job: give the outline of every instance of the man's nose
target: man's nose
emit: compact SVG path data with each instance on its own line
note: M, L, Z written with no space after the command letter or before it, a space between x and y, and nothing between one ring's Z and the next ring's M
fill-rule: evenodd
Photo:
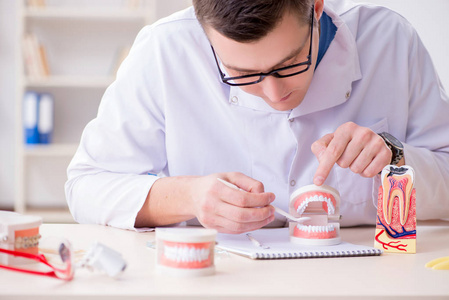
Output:
M267 76L265 79L258 84L261 84L264 95L272 102L278 102L285 96L284 91L284 85L282 82L282 78L277 78L273 76Z

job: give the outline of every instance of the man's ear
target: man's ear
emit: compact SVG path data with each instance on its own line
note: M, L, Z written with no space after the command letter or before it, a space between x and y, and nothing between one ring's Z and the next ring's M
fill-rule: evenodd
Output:
M314 4L315 13L315 17L317 21L319 21L323 13L324 7L324 0L315 0L315 6Z

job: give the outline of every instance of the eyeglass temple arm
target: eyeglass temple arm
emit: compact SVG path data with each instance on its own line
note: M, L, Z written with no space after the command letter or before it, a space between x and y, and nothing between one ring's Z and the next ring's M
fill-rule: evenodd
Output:
M58 278L53 270L51 271L46 272L42 271L37 271L29 270L3 265L0 264L0 268L16 271L32 274L41 275L57 278Z
M312 11L311 16L312 20L311 27L311 33L310 31L311 37L311 41L309 47L309 53L310 53L308 58L310 62L311 60L311 56L313 37L314 17L315 19L314 14L314 5L312 5Z
M222 71L219 65L219 63L217 57L217 56L212 45L210 45L213 53L214 59L218 68L218 69L220 73L220 75L223 79L225 76L225 75Z
M37 255L28 253L10 250L0 248L0 253L4 253L16 256L23 257L41 262L45 264L48 264L48 262L45 257L44 255L40 254Z
M66 270L61 270L49 264L47 260L43 254L38 254L38 255L27 253L16 251L9 250L0 248L0 253L4 253L12 255L26 258L38 261L46 265L52 269L52 271L45 272L41 271L36 271L23 269L4 265L0 264L0 268L24 272L27 273L42 275L53 277L57 277L54 271L58 271L63 272Z

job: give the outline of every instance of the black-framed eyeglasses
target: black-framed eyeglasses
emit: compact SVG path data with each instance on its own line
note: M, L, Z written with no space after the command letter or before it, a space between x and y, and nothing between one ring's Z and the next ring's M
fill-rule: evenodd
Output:
M314 13L314 6L312 6L310 32L310 40L309 53L307 57L307 61L284 67L276 69L266 73L258 73L232 77L227 77L225 73L221 69L216 54L212 45L211 46L214 57L223 83L233 86L241 86L255 84L261 82L265 77L269 76L273 76L277 78L284 78L294 76L308 71L311 65L313 35Z

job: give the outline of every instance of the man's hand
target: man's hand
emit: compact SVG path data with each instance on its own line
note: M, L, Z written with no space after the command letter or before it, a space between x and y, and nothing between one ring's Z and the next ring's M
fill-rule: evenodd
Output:
M264 192L263 184L251 178L240 173L220 173L207 176L177 176L160 178L154 182L148 194L145 202L137 215L135 223L135 227L155 227L173 224L189 220L196 217L202 225L208 228L212 228L224 233L243 233L261 228L274 220L274 207L270 205L275 199L275 194ZM217 180L218 177L235 185L242 190L237 190L228 186Z
M223 173L221 174L215 174L204 177L200 177L193 181L191 198L194 214L203 226L216 229L220 232L229 233L242 233L258 229L268 224L274 220L274 207L269 205L275 200L275 194L264 192L263 184L255 180L240 173ZM232 183L242 190L239 190L229 187L216 179L220 178Z
M392 156L391 151L380 136L368 128L360 126L352 122L348 122L338 127L335 132L324 136L312 144L311 150L318 159L319 164L313 180L315 185L322 185L326 179L335 163L344 168L349 168L355 173L359 174L364 177L372 177L379 173L383 168L390 163Z

